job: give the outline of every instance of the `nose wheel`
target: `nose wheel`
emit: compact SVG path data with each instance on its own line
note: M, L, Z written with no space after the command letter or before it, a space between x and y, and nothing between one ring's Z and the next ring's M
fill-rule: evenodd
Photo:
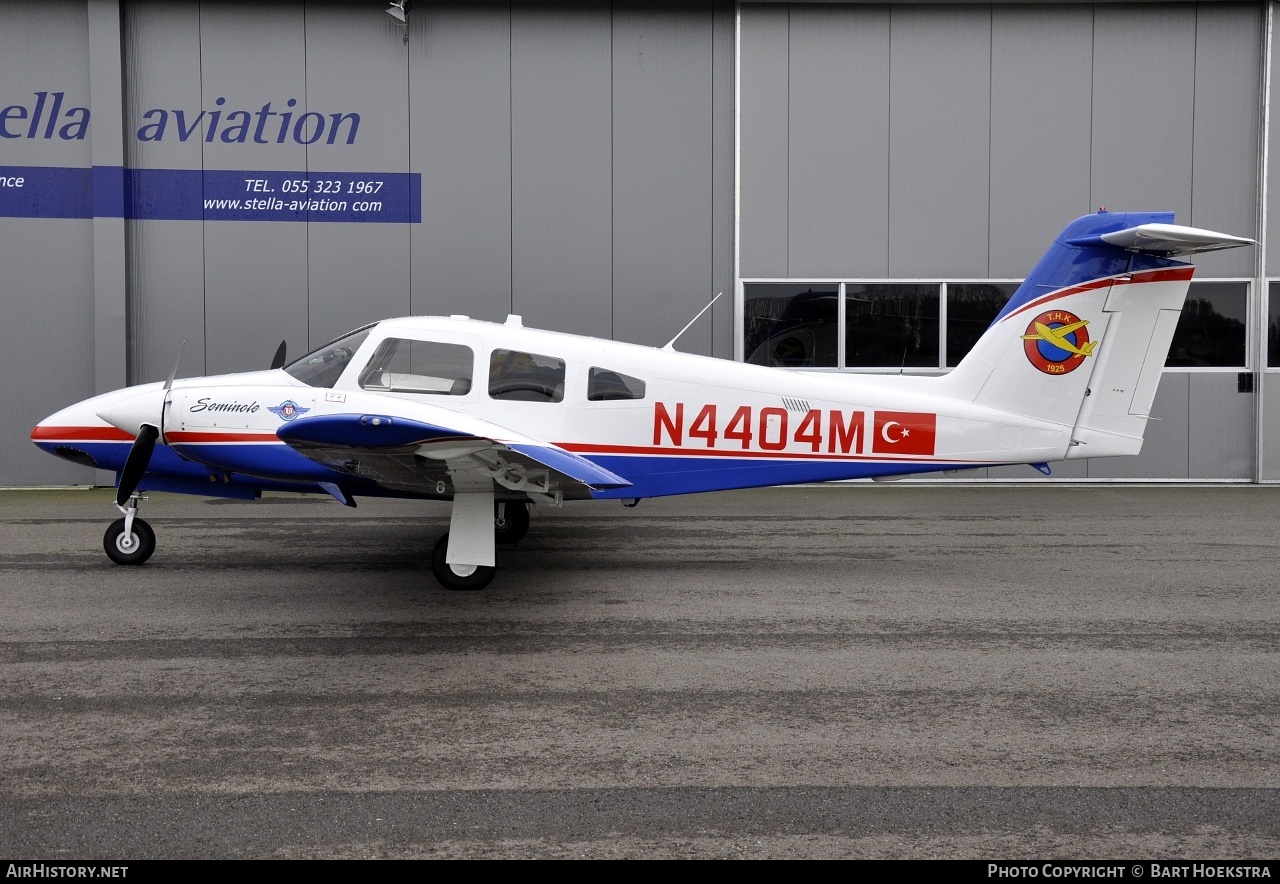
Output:
M126 519L122 518L112 523L107 529L104 536L104 548L107 555L115 564L126 565L141 565L149 559L155 550L156 540L154 531L146 521L136 517L131 520L132 524L126 529Z

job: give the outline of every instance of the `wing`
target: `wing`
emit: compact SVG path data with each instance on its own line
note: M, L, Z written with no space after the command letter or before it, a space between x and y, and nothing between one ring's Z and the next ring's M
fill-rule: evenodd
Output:
M386 490L430 497L451 497L456 492L488 491L496 484L509 491L526 494L535 500L590 499L593 490L626 487L632 483L588 460L549 443L523 436L491 423L434 407L436 422L390 414L327 414L299 417L276 430L281 440L309 459Z

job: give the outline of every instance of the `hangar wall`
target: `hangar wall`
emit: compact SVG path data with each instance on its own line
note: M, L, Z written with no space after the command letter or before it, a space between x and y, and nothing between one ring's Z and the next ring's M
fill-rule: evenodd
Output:
M1198 276L1248 286L1249 343L1241 366L1166 370L1142 456L1059 466L1057 477L1280 480L1280 317L1264 291L1280 260L1267 246L1280 212L1262 169L1269 37L1274 4L1241 2L957 4L732 3L728 0L587 0L556 3L488 0L412 4L407 40L380 4L339 1L17 0L0 7L0 109L7 108L0 167L57 170L56 212L0 212L1 322L0 485L94 482L95 473L44 456L26 440L30 426L54 408L112 387L165 377L183 340L183 375L264 367L282 338L295 355L363 322L398 313L523 314L527 324L660 345L718 291L738 291L742 279L1011 280L1024 274L1065 220L1098 207L1174 209L1181 221L1256 237L1267 216L1263 247L1202 257ZM681 346L727 358L740 346L741 306L724 297ZM299 211L249 207L303 181L335 188ZM1025 468L989 473L1026 479ZM352 192L379 181L380 194Z
M1178 222L1258 238L1265 6L1258 3L953 5L742 4L740 23L740 277L750 282L979 281L1022 279L1066 221L1106 205L1114 210L1175 211ZM1244 341L1245 289L1259 277L1257 248L1199 255L1196 279L1236 280L1241 338L1238 358L1225 365L1166 369L1140 456L1055 463L1056 478L1253 479L1255 471L1258 384L1241 384L1241 373L1266 374L1258 337ZM1026 466L975 471L965 476L1031 478ZM1280 460L1280 440L1267 433L1271 459Z
M181 375L264 368L282 338L295 356L369 320L411 313L460 313L494 321L519 312L529 325L661 346L717 293L733 291L734 6L724 0L629 0L547 3L532 0L413 3L407 38L382 5L331 0L260 2L152 0L24 0L0 8L1 105L33 105L35 93L57 91L94 114L83 139L0 138L0 166L113 167L123 175L129 209L106 221L123 231L113 257L94 251L94 207L74 218L2 217L5 300L20 307L5 326L0 370L18 381L4 391L0 485L94 481L92 472L42 456L26 439L31 426L51 410L111 387L135 383L166 377L182 347ZM113 114L90 95L89 44L96 39L115 45L117 65L96 82L115 86L118 157L101 163L89 156ZM95 334L93 273L110 264L127 280L127 343L121 299L118 334ZM732 298L725 298L681 340L690 351L732 356ZM270 202L301 182L332 187L302 210L275 209ZM113 348L121 361L118 383L95 382L94 345ZM110 20L88 21L95 7Z

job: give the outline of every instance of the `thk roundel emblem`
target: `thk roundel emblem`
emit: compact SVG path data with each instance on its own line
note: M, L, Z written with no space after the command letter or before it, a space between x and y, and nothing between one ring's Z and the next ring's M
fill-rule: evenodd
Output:
M1075 371L1092 353L1098 342L1091 341L1086 327L1088 322L1067 311L1055 310L1045 312L1034 318L1028 326L1023 336L1025 353L1033 366L1042 372L1053 375L1061 375Z

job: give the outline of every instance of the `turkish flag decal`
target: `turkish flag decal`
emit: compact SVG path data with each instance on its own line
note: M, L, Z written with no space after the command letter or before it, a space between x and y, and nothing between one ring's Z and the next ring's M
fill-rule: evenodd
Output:
M931 455L935 454L936 414L928 413L877 411L875 415L872 452L882 454Z

